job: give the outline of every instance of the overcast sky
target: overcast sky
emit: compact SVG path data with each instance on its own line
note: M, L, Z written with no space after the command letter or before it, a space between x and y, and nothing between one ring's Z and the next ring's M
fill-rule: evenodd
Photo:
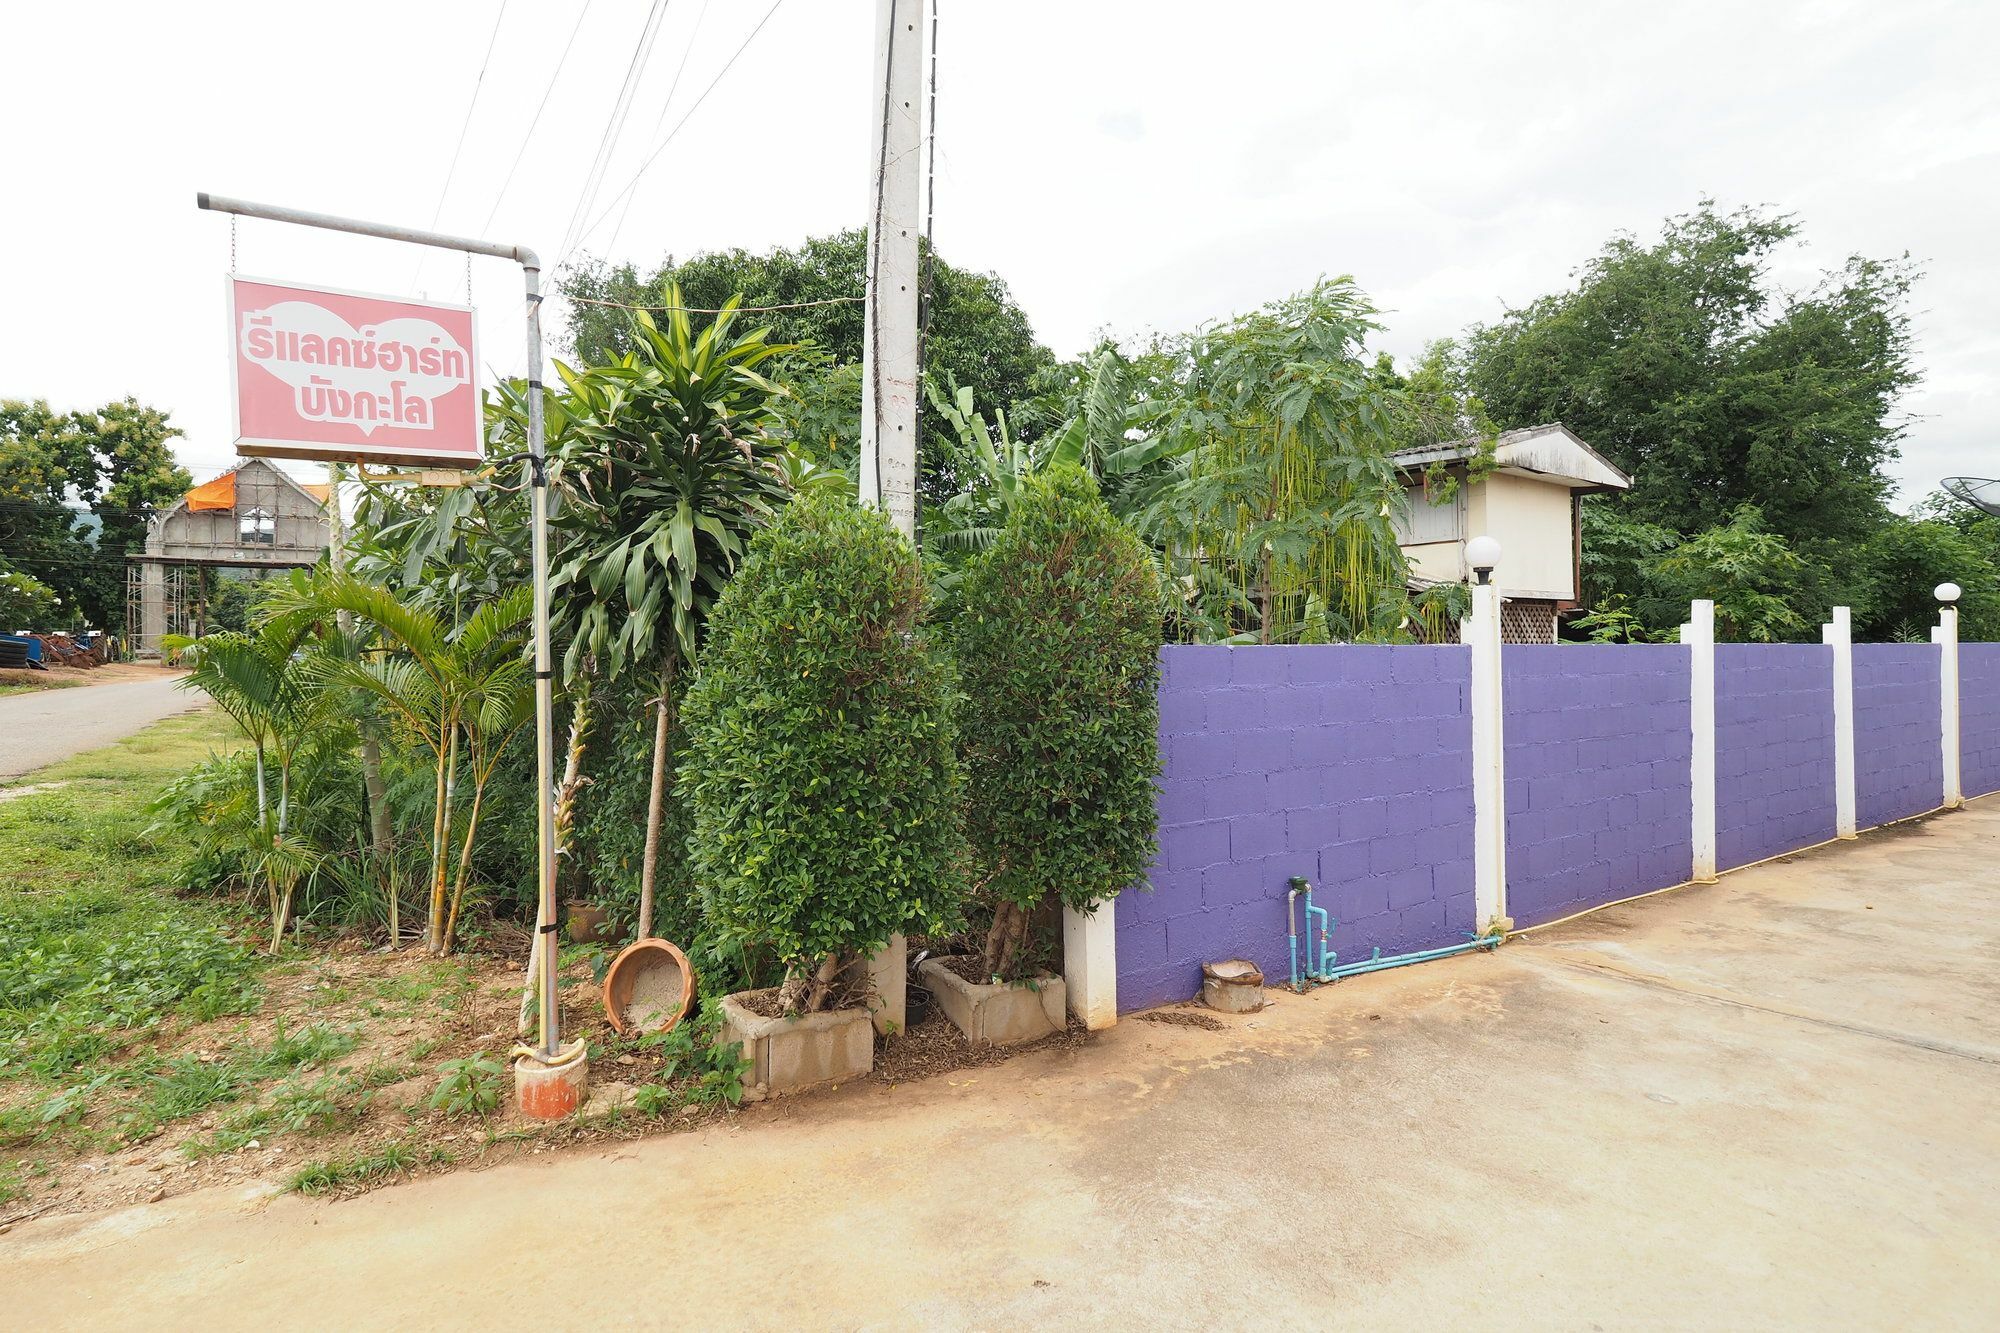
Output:
M1555 288L1616 229L1647 233L1704 195L1798 212L1810 245L1787 256L1779 278L1798 285L1850 253L1916 256L1928 271L1914 301L1923 384L1897 477L1912 500L1946 474L2000 474L2000 80L2000 6L1988 3L1591 3L1207 4L945 0L940 43L936 242L953 263L999 272L1057 353L1077 353L1097 334L1177 330L1349 272L1391 313L1383 345L1401 355ZM594 203L585 180L648 15L640 0L315 4L70 3L7 6L0 23L6 285L0 325L0 394L79 408L127 394L171 412L198 478L231 463L222 274L231 267L229 221L194 209L197 189L520 242L555 257L575 229L585 251L643 263L717 246L771 247L860 222L865 212L873 0L784 0L745 47L771 0L670 0ZM457 256L246 221L236 238L240 272L360 290L464 299L465 263ZM500 374L523 367L518 270L498 260L472 261L482 358Z

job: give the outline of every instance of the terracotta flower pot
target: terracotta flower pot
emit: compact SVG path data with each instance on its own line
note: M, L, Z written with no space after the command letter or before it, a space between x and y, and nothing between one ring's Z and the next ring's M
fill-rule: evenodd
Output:
M630 944L616 956L605 975L602 992L608 1019L619 1034L671 1031L685 1017L694 995L695 975L683 952L668 940L646 937Z

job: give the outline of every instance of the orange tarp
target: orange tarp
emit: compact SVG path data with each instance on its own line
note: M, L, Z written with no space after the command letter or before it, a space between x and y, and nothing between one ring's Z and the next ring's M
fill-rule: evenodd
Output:
M236 472L231 471L190 491L187 496L187 505L190 512L217 510L234 510Z

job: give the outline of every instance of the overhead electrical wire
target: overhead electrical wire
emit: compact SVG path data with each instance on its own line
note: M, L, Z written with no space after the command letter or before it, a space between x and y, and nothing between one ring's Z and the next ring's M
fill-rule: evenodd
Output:
M626 303L596 298L574 296L569 299L576 303L638 311L719 315L725 313L724 309L669 305L647 305ZM737 306L731 313L768 313L863 302L866 296L857 295L827 298L795 303L754 306Z
M454 150L429 226L429 230L435 230L461 157L478 104L484 80L507 9L507 0L502 0L496 18ZM412 287L421 276L424 262L428 251L419 254L417 270L412 279Z
M654 125L649 133L649 138L657 136L672 105L709 5L709 0L704 0L699 11L664 101ZM618 237L629 214L634 194L628 193L618 221L605 248L607 253L615 252Z
M577 229L595 203L630 111L640 74L650 57L667 4L667 0L655 0L648 12L608 119L565 232L560 252L567 253Z
M566 64L594 0L585 0L563 50L532 116L530 123L487 216L480 228L481 235L489 229L497 214L539 125L540 120Z
M569 245L562 249L557 268L567 261L571 253L582 245L624 201L665 149L706 100L783 4L785 0L775 0L711 82L662 140L655 146L623 189L612 200L610 205Z

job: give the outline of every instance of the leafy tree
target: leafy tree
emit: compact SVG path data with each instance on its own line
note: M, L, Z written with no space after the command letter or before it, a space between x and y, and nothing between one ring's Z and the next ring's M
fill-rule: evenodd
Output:
M1796 589L1804 564L1782 537L1765 530L1759 510L1745 504L1728 521L1678 545L1658 560L1653 581L1661 594L1683 608L1696 597L1714 599L1718 638L1745 642L1772 642L1798 637L1815 628L1794 610L1786 594Z
M1641 589L1657 558L1678 544L1680 535L1668 528L1636 518L1605 496L1586 496L1581 507L1582 538L1581 569L1583 602L1591 606L1623 594L1619 590Z
M1561 420L1635 477L1633 489L1618 502L1629 515L1687 537L1729 522L1742 504L1756 505L1768 531L1818 560L1816 545L1862 542L1883 522L1888 465L1903 431L1896 404L1918 378L1911 351L1907 297L1918 272L1908 261L1852 257L1802 293L1778 290L1767 276L1772 253L1801 230L1795 218L1752 207L1725 214L1705 199L1694 212L1668 219L1657 242L1620 234L1578 272L1576 285L1469 331L1456 353L1466 382L1503 429Z
M967 832L993 912L982 963L989 976L1012 979L1038 907L1054 900L1087 912L1141 878L1154 856L1160 584L1150 554L1132 531L1114 517L1088 476L1070 463L1027 479L995 544L970 565L954 599L947 626L966 692L958 729L967 782Z
M734 939L769 951L787 970L780 998L787 1010L813 1012L850 995L860 960L902 929L946 929L957 912L962 884L961 778L955 748L953 671L925 625L926 597L916 552L881 514L830 488L806 491L752 541L748 557L714 608L699 675L683 705L689 755L684 772L693 813L692 864L710 921Z
M1939 519L1898 518L1882 527L1855 555L1863 590L1855 609L1857 635L1885 641L1924 640L1939 618L1934 588L1947 580L1961 585L1960 632L1964 640L2000 640L2000 545L1973 526L1971 531Z
M1394 534L1393 513L1404 497L1399 473L1389 458L1404 398L1380 382L1360 355L1364 338L1377 328L1374 308L1348 278L1340 278L1197 333L1188 343L1175 400L1162 422L1181 465L1178 475L1154 492L1139 527L1166 552L1169 573L1186 580L1189 609L1205 637L1236 637L1266 643L1393 637L1408 631L1407 567Z
M60 600L53 590L35 578L17 571L0 572L0 632L41 628L49 625Z
M601 299L628 305L681 305L718 310L733 296L747 307L799 306L766 314L773 342L813 345L830 357L798 386L802 400L827 403L825 420L847 423L834 442L844 448L858 431L862 384L857 374L832 375L829 369L860 364L864 348L865 231L851 229L759 255L736 249L702 253L680 262L670 258L647 277L631 264L584 263L560 284L573 305L571 327L574 355L590 364L633 349L633 335L624 310L588 304ZM984 399L1008 406L1034 397L1055 367L1055 358L1035 338L1028 320L999 276L956 268L926 249L929 295L922 370L940 382L977 386ZM920 452L924 501L940 503L959 488L951 437L937 422L927 422ZM682 298L670 301L666 290L677 283Z
M563 662L567 677L594 657L614 680L631 668L646 670L657 682L650 791L637 927L640 937L651 934L676 676L694 662L702 627L752 536L786 498L787 488L773 460L782 450L772 435L773 405L783 391L756 368L791 348L769 342L766 328L736 334L733 297L699 334L683 309L669 312L664 327L643 311L632 318L631 350L580 374L558 365L569 390L570 437L564 447L562 531L567 541L551 590L565 604L571 640ZM687 305L677 285L667 284L667 305Z
M123 627L126 554L143 548L147 523L155 512L174 503L193 483L174 460L169 441L182 435L165 414L128 398L87 411L57 412L44 401L0 400L0 549L9 565L40 580L61 596L63 605L90 622L116 629Z

